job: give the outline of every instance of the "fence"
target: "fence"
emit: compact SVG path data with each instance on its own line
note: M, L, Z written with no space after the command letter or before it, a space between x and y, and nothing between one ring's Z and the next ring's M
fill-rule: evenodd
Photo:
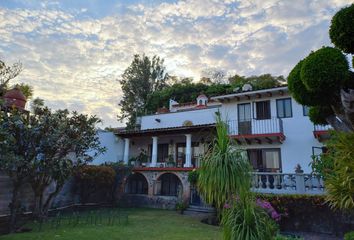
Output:
M228 128L228 133L231 135L239 135L256 134L260 134L279 133L283 132L283 128L282 119L278 118L271 118L269 119L264 119L260 120L256 119L252 119L241 121L243 122L236 120L232 120L227 122Z

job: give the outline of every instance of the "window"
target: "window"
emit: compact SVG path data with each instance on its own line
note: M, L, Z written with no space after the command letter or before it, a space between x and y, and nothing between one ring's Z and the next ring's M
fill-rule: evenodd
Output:
M256 119L260 120L265 119L270 119L271 117L270 105L270 101L262 101L260 102L256 102Z
M277 102L277 117L280 118L287 118L292 117L292 111L291 98L287 98L283 99L277 99L276 104Z
M307 106L303 106L303 115L305 116L309 116L309 107Z
M161 175L159 179L161 182L161 195L168 196L177 196L180 189L182 185L178 177L175 175L171 173L166 173L162 175Z
M167 161L168 158L169 144L158 144L157 155L157 161L159 162L163 162ZM148 149L148 153L149 151L150 156L152 156L152 144L149 144Z
M128 177L126 187L126 193L133 194L148 194L148 184L146 179L142 174L138 173L134 173Z
M280 149L276 148L277 149L248 149L247 151L250 162L255 170L257 170L261 172L272 172L279 171L281 170L281 166Z

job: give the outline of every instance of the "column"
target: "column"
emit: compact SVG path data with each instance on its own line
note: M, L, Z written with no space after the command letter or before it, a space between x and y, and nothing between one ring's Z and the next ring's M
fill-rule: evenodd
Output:
M192 143L191 138L192 140L192 136L193 135L189 134L184 135L186 136L186 149L185 162L184 167L192 167L191 161L192 157Z
M152 167L156 167L157 163L157 159L158 147L158 138L157 136L153 136L152 138L153 142L152 147L152 160L150 166Z
M125 142L124 147L124 156L123 158L124 164L128 164L129 158L129 148L130 142L129 138L125 138L124 141Z

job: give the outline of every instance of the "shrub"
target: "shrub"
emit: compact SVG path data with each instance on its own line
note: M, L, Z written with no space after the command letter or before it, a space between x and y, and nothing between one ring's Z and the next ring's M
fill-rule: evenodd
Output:
M76 180L80 188L80 192L81 202L86 203L93 194L100 191L101 192L110 193L113 187L116 175L114 169L108 166L99 166L90 165L79 168L76 174Z
M353 29L354 19L354 4L353 4L348 7L344 8L337 12L333 18L332 19L330 28L329 33L332 43L346 53L354 53L354 33Z
M354 240L354 231L350 232L349 232L345 234L344 239L345 240Z
M189 184L196 185L198 181L199 174L198 170L194 169L192 170L194 171L189 172L188 175L188 181L191 183Z
M226 208L223 212L222 220L223 230L224 239L231 240L241 240L245 239L250 240L256 240L260 239L265 240L271 240L276 234L278 228L274 221L270 219L267 213L251 199L244 199L246 200L236 201L230 208Z

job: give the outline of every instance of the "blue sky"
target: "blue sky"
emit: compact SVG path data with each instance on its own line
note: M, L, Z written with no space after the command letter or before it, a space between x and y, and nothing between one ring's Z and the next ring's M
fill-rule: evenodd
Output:
M122 95L120 87L117 81L126 67L130 64L133 54L159 55L165 59L167 70L169 74L199 79L205 69L214 68L223 70L230 74L250 75L266 73L286 76L293 66L310 52L330 43L328 36L328 29L331 18L336 11L352 2L348 0L298 0L294 1L264 0L177 0L173 1L151 0L114 1L110 0L69 0L47 1L19 0L0 0L0 59L10 64L21 60L25 70L13 82L26 82L34 87L35 95L44 99L48 105L54 108L67 108L97 115L103 119L105 126L118 126L123 124L116 122L116 116L119 112L118 103Z

